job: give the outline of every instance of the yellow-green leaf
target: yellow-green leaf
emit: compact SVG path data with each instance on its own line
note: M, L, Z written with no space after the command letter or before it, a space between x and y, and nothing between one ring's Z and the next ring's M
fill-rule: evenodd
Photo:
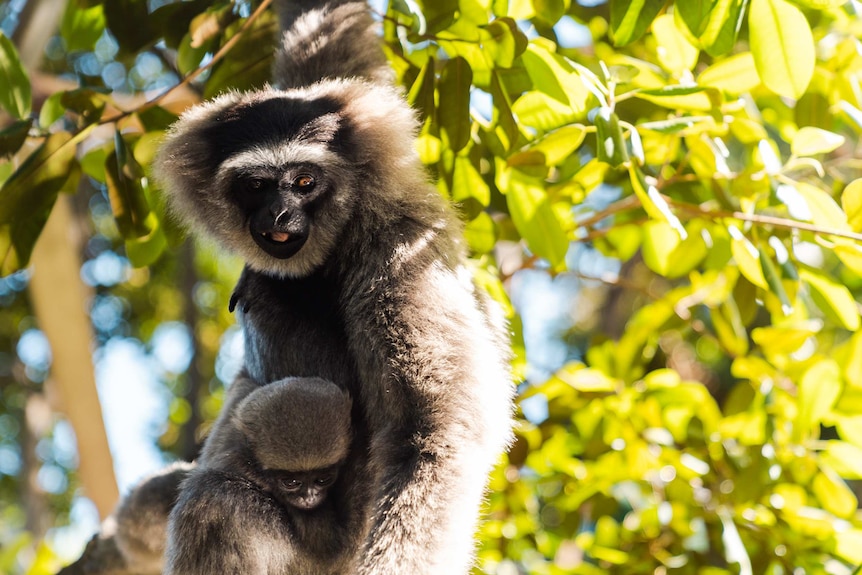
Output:
M798 383L797 402L798 411L793 433L795 441L799 442L810 437L819 437L819 427L824 417L829 413L842 390L842 381L840 368L833 359L824 359L812 365L803 375Z
M785 0L752 0L749 15L749 32L751 48L759 74L768 88L781 95L798 99L805 91L813 75L815 63L815 49L813 36L809 25L803 13L796 7Z
M809 285L811 298L824 313L828 317L835 321L845 328L852 331L859 329L860 321L857 303L848 288L817 270L800 267L799 272L800 278Z
M452 182L452 199L456 202L462 202L472 198L476 200L481 206L486 207L490 201L490 189L468 156L459 156L455 158Z
M643 227L643 251L644 263L652 270L662 275L667 276L674 263L671 257L681 241L680 236L670 225L663 221L649 221Z
M805 199L810 213L810 218L812 222L820 226L837 230L848 230L847 217L829 193L813 185L801 182L797 182L794 186L797 192Z
M791 151L796 156L809 156L820 154L828 153L835 150L843 144L845 140L844 136L815 127L803 127L794 135L791 145Z
M857 232L862 231L862 179L856 179L846 186L841 197L842 206L851 229Z
M836 472L841 477L847 479L862 479L862 448L856 446L843 441L831 440L826 443L826 448L821 454L820 459L822 464L827 466Z
M568 238L555 214L541 180L527 176L516 169L508 169L498 176L498 187L505 191L507 202L512 219L518 231L529 247L535 254L548 260L553 266L558 268L562 266L568 247Z
M741 273L753 284L764 289L769 289L760 264L759 250L734 226L729 226L728 229L731 235L731 253Z
M646 30L649 25L664 6L664 0L616 0L610 3L610 24L614 43L618 46L623 46L639 38Z
M838 530L834 533L835 541L835 553L849 563L853 565L858 565L862 564L862 529L850 529L846 530Z
M839 478L830 470L817 474L812 483L812 490L817 497L823 508L837 517L849 519L856 510L857 504L857 499L846 483Z
M684 72L692 70L697 62L699 51L687 41L685 37L677 28L674 22L674 16L670 14L664 14L653 20L652 29L657 45L657 56L660 64L668 71L678 76Z
M713 87L731 95L737 95L749 92L761 84L761 80L758 74L753 55L749 51L728 57L719 61L705 69L698 77L698 85Z

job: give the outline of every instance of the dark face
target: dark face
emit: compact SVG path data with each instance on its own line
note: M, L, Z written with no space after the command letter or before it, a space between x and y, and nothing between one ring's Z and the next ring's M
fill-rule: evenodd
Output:
M270 481L273 495L283 503L301 510L311 510L322 504L326 498L329 489L335 482L338 476L338 470L337 466L327 468L300 472L276 471L270 471Z
M248 231L259 247L272 257L285 260L296 254L308 239L315 211L327 193L327 185L322 172L317 166L297 164L277 170L270 168L259 168L239 173L235 178L233 194L248 221Z

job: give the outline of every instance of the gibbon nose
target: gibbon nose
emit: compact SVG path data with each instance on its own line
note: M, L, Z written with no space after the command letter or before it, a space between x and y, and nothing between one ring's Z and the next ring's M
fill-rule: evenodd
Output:
M283 209L279 214L275 216L274 225L279 226L283 226L287 224L290 218L290 214L288 209Z

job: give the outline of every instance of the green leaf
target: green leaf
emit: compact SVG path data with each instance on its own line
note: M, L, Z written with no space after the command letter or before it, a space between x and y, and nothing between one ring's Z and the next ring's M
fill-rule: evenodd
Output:
M842 441L832 440L826 442L826 449L821 453L820 458L821 463L834 471L843 478L848 479L862 479L862 448L856 446Z
M439 102L437 110L437 116L440 126L443 143L449 147L453 152L457 152L464 148L470 139L472 124L470 114L470 89L472 82L472 69L465 59L458 57L447 62L441 73L438 85L438 92Z
M597 156L599 160L608 164L613 167L618 167L629 160L628 150L625 143L618 117L614 111L607 107L598 108L593 119L596 128L597 146Z
M58 120L62 117L66 109L62 102L64 92L55 92L44 101L39 115L39 125L42 129L47 130Z
M749 347L748 334L742 321L738 305L734 299L729 298L711 311L710 317L717 336L724 348L734 357L742 357L748 353Z
M529 43L523 32L517 27L517 23L511 18L506 17L496 19L482 28L487 33L483 36L482 49L498 67L509 68L513 66L515 59L523 53Z
M785 316L790 314L793 310L792 304L784 287L777 269L773 262L764 249L759 249L759 259L764 278L770 290L779 300L781 304L781 309Z
M662 67L676 76L679 76L685 72L692 70L697 62L699 53L698 49L690 44L683 34L677 28L672 14L664 14L655 19L652 25L652 31L657 44L657 57Z
M642 36L646 30L664 6L665 0L616 0L610 3L610 26L614 44L619 47L628 44Z
M811 485L813 493L818 499L823 509L840 518L850 519L857 507L857 499L846 483L830 471L818 473L814 478Z
M547 166L552 166L559 165L567 159L578 149L585 139L586 132L583 126L573 125L569 125L561 128L547 134L542 138L530 146L528 150L541 153L543 157L543 164Z
M718 0L687 0L674 4L674 9L679 15L690 31L695 37L699 37L703 32L707 24L710 13Z
M423 3L423 12L426 22L426 28L425 33L432 34L442 31L449 27L455 20L458 7L458 0L432 0Z
M32 119L25 120L17 120L3 130L0 130L0 157L10 156L19 150L26 140L30 128L32 124Z
M423 121L430 115L433 119L435 116L435 72L436 62L433 57L429 57L421 69L408 94L408 102L420 112L420 120Z
M468 156L459 156L455 158L453 174L452 189L452 199L456 202L462 202L473 197L482 207L487 207L490 202L490 189Z
M862 231L862 179L856 179L846 186L841 197L842 206L851 229L857 232Z
M60 32L65 42L67 51L93 51L97 41L105 30L106 21L102 4L97 4L90 7L83 7L77 2L68 2L62 23Z
M568 247L568 238L555 214L541 180L527 176L515 169L507 169L502 173L498 173L498 187L506 194L507 204L513 221L518 231L529 247L535 254L548 260L554 268L562 267Z
M126 239L125 244L126 253L131 264L135 267L145 267L154 263L164 251L167 246L167 240L154 213L149 213L143 226L152 229L148 234L136 238Z
M736 227L731 225L727 227L732 239L731 242L731 252L734 260L743 276L753 284L761 288L769 290L769 286L764 276L760 263L760 256L759 251Z
M814 73L815 59L815 49L813 36L809 25L803 13L796 7L784 0L751 0L749 23L750 42L758 72L765 85L778 94L786 97L799 98L805 91Z
M793 431L794 441L798 443L808 438L819 436L819 428L822 421L829 413L841 393L842 387L841 371L837 363L831 359L824 359L812 365L802 376L798 384L797 399L797 415Z
M16 50L10 39L0 32L0 106L17 119L23 119L29 115L31 110L31 88L29 79Z
M650 218L657 220L666 222L678 234L681 239L685 240L687 236L686 230L675 214L671 211L670 207L665 199L654 185L648 183L640 169L633 165L629 169L630 178L633 190Z
M115 147L113 152L109 154L106 161L105 168L109 198L113 214L120 232L125 238L140 238L149 234L152 230L150 217L150 209L144 188L143 172L126 145L119 130L115 134Z
M797 192L802 196L806 203L810 214L810 221L820 226L837 230L848 230L847 217L829 193L813 185L801 182L796 182L794 186Z
M800 267L799 272L801 279L809 285L811 298L819 308L823 311L825 315L838 323L846 329L853 331L859 329L860 325L859 313L856 302L848 288L817 270L805 267Z
M81 88L62 93L60 103L67 109L77 113L83 121L83 123L88 125L100 120L103 112L109 101L109 97L107 95L88 88Z
M177 49L184 36L188 33L193 19L206 10L212 0L190 0L192 1L176 2L160 6L151 15L152 26L161 31L167 46L173 49Z
M749 92L760 85L761 81L757 71L753 55L749 51L728 57L715 63L704 70L698 77L698 85L711 87L732 95L737 95Z
M481 254L490 253L494 248L497 238L496 225L487 212L482 211L471 221L466 224L464 230L464 236L473 254Z
M791 145L791 150L794 156L812 156L818 154L824 154L833 151L839 147L844 143L845 138L841 135L814 127L803 127L794 135Z
M567 61L553 51L553 46L540 40L531 42L521 59L533 85L534 93L537 92L545 96L546 105L554 106L559 115L571 118L568 122L551 126L556 128L584 116L587 110L587 104L591 96L580 75ZM514 107L520 118L519 106L524 98L523 95L516 103Z
M853 565L862 565L862 529L848 529L835 532L835 553L844 560ZM858 568L853 573L858 575L859 571Z
M679 234L670 227L665 221L649 221L643 227L643 251L644 263L652 270L666 277L673 265L672 256L681 241Z
M699 36L700 43L709 55L715 57L729 53L734 48L745 13L748 0L719 0L711 12L706 27Z
M0 275L7 275L27 265L34 245L60 192L69 178L75 159L75 143L81 139L81 134L74 139L67 131L51 134L22 164L0 189L0 259Z

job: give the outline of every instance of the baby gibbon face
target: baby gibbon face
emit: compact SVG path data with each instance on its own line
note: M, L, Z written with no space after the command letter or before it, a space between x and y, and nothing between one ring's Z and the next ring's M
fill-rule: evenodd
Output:
M273 496L283 504L305 511L309 511L321 505L326 499L329 489L335 482L338 476L338 465L327 468L296 472L279 470L268 471L268 480Z

